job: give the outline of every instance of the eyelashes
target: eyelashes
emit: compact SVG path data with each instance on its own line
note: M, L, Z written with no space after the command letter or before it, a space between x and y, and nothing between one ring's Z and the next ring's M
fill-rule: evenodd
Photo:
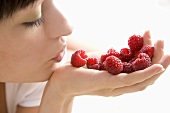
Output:
M42 25L43 22L44 24L44 20L42 15L40 18L31 22L27 22L23 23L24 26L30 28L34 27L38 27Z

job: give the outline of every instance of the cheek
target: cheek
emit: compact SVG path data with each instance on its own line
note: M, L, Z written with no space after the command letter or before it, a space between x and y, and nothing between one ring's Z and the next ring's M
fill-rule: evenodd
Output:
M24 69L27 69L31 67L34 68L39 65L41 65L36 61L38 60L38 56L34 55L35 53L35 51L31 50L29 50L26 48L17 49L11 48L10 51L8 47L8 51L4 52L4 54L0 54L0 59L2 59L3 60L0 65L1 65L1 66L3 69L8 68L10 70L14 72L20 71Z
M0 65L1 69L7 70L5 69L11 70L11 72L14 72L19 73L16 71L20 71L19 72L25 69L29 70L33 70L36 69L42 65L44 57L43 59L43 38L41 35L40 38L36 38L36 35L32 34L30 34L29 37L28 37L21 35L19 36L21 37L16 37L16 36L11 39L6 38L6 40L3 40L3 43L0 43L0 57L1 61Z
M16 29L11 29L5 30L9 32L8 33L0 31L0 82L3 81L39 81L46 80L52 72L51 68L53 67L54 62L48 60L55 54L51 54L54 49L53 45L55 45L49 41L48 40L44 35L44 30L40 27L32 29L31 29L18 28Z
M48 78L48 77L51 72L51 68L53 64L50 62L44 62L43 52L42 53L41 47L40 47L37 45L33 45L30 47L26 47L20 44L21 48L13 48L11 47L7 49L4 49L7 51L0 52L0 60L1 58L0 65L0 78L3 78L0 80L9 81L35 81L33 80L39 81L39 80ZM26 43L25 45L27 45ZM37 46L39 47L36 47Z
M6 38L8 40L4 40L4 44L5 43L3 48L6 48L2 51L4 51L4 57L6 57L12 62L22 62L27 64L41 60L42 60L43 49L44 49L46 45L44 44L46 43L45 39L43 35L43 30L39 27L40 28L24 29L20 29L15 31L10 34L10 38L8 38L9 36ZM24 32L19 32L22 31ZM11 37L12 36L14 37Z
M40 47L35 43L37 42L33 42L29 40L22 40L18 41L16 40L11 42L9 41L8 40L8 44L4 44L7 45L3 48L5 49L2 49L1 53L2 53L1 55L3 59L4 57L5 61L14 62L28 62L32 60L35 60L38 55L36 57L36 54L34 54L40 50Z

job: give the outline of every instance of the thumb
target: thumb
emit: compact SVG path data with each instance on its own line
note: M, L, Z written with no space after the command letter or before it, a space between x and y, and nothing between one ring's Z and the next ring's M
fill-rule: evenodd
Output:
M163 51L164 47L164 41L163 40L159 40L155 42L154 47L154 56L152 60L152 64L158 63L164 54L164 49Z

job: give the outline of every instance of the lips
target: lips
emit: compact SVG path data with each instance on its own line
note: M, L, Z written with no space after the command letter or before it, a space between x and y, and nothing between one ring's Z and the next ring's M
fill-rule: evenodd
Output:
M56 62L60 62L63 58L65 54L65 49L64 49L54 58L52 59L55 60Z

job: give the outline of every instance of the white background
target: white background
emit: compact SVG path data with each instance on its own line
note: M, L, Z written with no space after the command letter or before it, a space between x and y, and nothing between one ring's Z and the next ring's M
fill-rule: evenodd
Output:
M107 0L56 0L56 5L63 11L65 15L74 25L74 31L71 37L77 38L77 39L86 43L92 44L96 47L103 49L105 49L111 46L116 47L114 48L119 49L123 47L127 47L127 41L129 37L134 34L138 34L143 35L144 31L150 30L153 42L153 44L156 40L161 39L165 40L165 53L170 53L170 16L170 0ZM73 108L73 113L144 113L148 112L153 113L170 113L170 67L154 84L143 91L130 94L126 94L118 97L102 97L86 96L76 97Z

